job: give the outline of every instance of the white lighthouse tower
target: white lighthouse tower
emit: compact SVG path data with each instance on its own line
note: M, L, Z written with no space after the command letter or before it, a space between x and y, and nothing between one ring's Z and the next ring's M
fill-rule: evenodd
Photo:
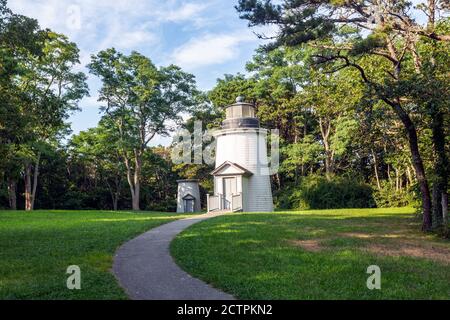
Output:
M267 130L260 128L260 123L256 116L254 104L245 103L243 98L239 97L234 104L226 108L226 119L222 125L222 129L214 134L217 143L216 152L216 169L211 173L214 177L215 192L214 196L208 196L208 211L251 212L273 212L274 208L273 201L267 147Z

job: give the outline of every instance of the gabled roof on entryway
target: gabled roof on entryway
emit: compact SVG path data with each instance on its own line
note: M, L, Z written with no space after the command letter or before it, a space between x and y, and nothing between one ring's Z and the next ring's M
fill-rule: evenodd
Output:
M214 176L228 176L232 175L251 176L253 175L253 173L239 165L238 164L227 161L220 166L211 173Z
M195 200L196 198L190 194L188 194L182 198L184 199L182 200Z

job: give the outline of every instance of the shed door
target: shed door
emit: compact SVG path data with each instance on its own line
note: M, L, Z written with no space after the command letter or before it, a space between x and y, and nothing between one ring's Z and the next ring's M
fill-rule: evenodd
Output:
M189 199L185 199L187 200L184 200L185 213L194 213L195 209L195 200Z

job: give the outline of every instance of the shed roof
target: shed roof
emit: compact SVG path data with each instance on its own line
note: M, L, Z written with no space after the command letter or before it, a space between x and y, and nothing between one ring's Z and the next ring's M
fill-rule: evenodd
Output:
M197 179L184 179L180 180L177 180L178 183L199 183L199 180Z

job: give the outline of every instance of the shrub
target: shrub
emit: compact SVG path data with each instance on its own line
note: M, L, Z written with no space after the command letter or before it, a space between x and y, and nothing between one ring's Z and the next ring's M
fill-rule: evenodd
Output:
M373 197L373 190L369 185L362 183L356 180L342 177L335 177L329 180L322 176L313 175L303 178L300 184L296 186L292 186L284 190L276 196L276 202L279 209L327 209L350 208L368 208L375 207L376 203Z
M0 183L0 209L5 209L9 208L9 204L8 195L6 184Z
M158 202L152 203L145 205L145 210L147 211L166 212L176 212L177 210L177 201L173 199L170 199L166 200L162 200Z
M380 190L377 189L374 193L374 197L377 207L381 208L394 207L398 207L413 206L415 207L420 205L420 201L417 197L416 193L414 192L414 188L400 190L396 190L395 184L387 182L382 183L382 189Z

